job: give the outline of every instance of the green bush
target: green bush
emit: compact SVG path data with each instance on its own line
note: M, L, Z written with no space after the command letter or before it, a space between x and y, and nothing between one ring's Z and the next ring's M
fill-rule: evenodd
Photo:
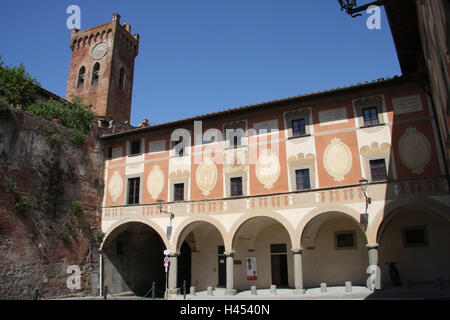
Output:
M78 97L73 97L71 102L51 99L47 101L37 101L28 107L27 107L26 111L33 114L50 121L53 119L57 119L61 120L62 125L71 129L77 130L86 135L89 134L92 122L96 119L96 114L90 110L89 106L82 103L82 99Z
M18 67L5 66L0 55L0 117L7 117L11 115L11 111L16 111L16 107L20 107L24 110L35 115L50 121L53 119L60 119L63 126L81 131L85 135L89 134L92 122L98 118L96 114L90 110L90 106L84 104L81 97L71 96L70 101L52 99L45 101L38 99L36 94L39 83L27 73L23 64ZM78 143L81 139L80 135L76 133Z
M23 217L27 216L27 209L29 205L30 199L26 196L21 196L23 197L17 196L14 203L14 208L16 209L17 215Z
M96 234L96 238L99 243L101 243L103 240L105 236L105 233L101 232L103 231L98 231Z
M73 225L70 221L66 221L64 225L65 229L69 232L73 231Z
M15 181L11 178L7 176L4 176L3 178L4 182L5 190L7 193L13 193L17 195L20 192Z
M5 66L0 56L0 96L4 98L8 105L27 107L36 101L36 86L39 86L39 83L27 73L23 64L18 67Z
M46 136L46 138L47 142L52 150L58 150L61 144L62 140L61 136L57 133L53 133Z
M58 231L58 236L63 242L67 243L70 237L70 236L65 230L62 230Z
M83 214L83 209L81 201L77 200L73 200L71 204L71 213L76 216L79 217Z
M54 157L48 159L43 159L39 170L41 175L41 186L40 209L43 215L48 216L54 216L58 210L59 201L63 196L64 192L63 179L64 175L64 171L60 167L60 163L58 158Z
M72 134L70 140L70 141L73 146L77 148L81 147L81 145L83 145L85 141L85 136L82 131L81 131L78 129L74 129L72 130Z
M8 118L11 116L11 112L12 110L6 98L2 96L0 96L0 118Z

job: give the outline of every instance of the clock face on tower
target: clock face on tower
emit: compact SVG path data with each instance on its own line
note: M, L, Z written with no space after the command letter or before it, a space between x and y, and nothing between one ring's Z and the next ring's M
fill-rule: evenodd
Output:
M95 44L92 49L91 52L91 57L95 60L99 60L103 58L106 54L108 50L108 47L106 43L104 42L100 42L96 44Z

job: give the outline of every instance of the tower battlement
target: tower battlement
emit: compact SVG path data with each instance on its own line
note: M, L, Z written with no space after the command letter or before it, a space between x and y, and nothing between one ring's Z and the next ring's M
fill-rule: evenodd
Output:
M81 96L87 104L91 104L94 112L103 117L107 117L120 122L130 121L134 68L135 59L138 54L140 36L137 34L131 35L131 26L127 23L120 24L120 14L114 13L111 22L84 30L72 29L70 44L72 55L66 93L66 98L69 99L71 95Z

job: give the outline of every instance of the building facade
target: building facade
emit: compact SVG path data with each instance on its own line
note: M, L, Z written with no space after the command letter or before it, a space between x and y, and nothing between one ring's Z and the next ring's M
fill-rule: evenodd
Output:
M448 157L442 123L449 120L435 106L435 93L427 86L430 71L421 68L420 59L404 58L399 54L401 65L405 75L322 92L248 106L158 125L145 126L118 133L106 134L98 138L105 143L104 195L102 213L102 229L106 236L102 245L102 284L112 293L130 291L145 296L154 281L161 290L165 287L163 250L170 250L168 289L170 294L176 294L185 280L188 287L204 290L208 287L223 287L230 296L251 287L268 288L272 285L293 288L296 294L325 282L330 286L351 282L365 287L374 271L383 286L391 285L388 263L396 262L403 285L444 285L450 281L450 211ZM87 36L94 28L81 33L73 31L72 48L82 48L86 40L86 47L73 54L67 93L87 94L99 115L120 121L129 121L132 82L128 82L129 98L124 103L108 90L87 88L83 85L96 74L92 53L103 40ZM114 28L104 27L108 51L98 53L106 74L98 73L95 80L113 87L120 83L121 75L117 60L108 56L116 51L114 42L129 26L120 24L116 14L113 19ZM129 36L132 50L127 53L128 61L123 63L127 75L132 79L138 37ZM393 0L386 10L394 27L397 9ZM393 32L397 47L404 45L398 40L403 34L398 29ZM85 78L79 76L85 64L89 65Z
M268 288L273 284L301 291L325 282L329 285L343 285L346 280L358 285L366 285L368 265L380 265L382 284L390 284L387 262L396 262L405 282L450 280L448 183L445 173L445 162L439 149L437 129L429 97L421 85L421 77L400 77L326 92L257 105L167 124L101 137L108 144L102 224L106 239L103 245L105 284L110 288L144 292L163 278L163 249L171 250L170 288L173 293L183 280L203 291L209 286L225 286L230 294L252 287ZM164 200L164 210L175 214L173 221L158 209L157 199ZM367 194L363 190L360 179L368 179Z

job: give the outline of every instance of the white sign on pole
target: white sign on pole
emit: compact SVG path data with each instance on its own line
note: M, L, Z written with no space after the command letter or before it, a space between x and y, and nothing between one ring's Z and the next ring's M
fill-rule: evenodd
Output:
M247 280L253 280L251 281L257 280L257 261L256 257L248 257L247 260Z

